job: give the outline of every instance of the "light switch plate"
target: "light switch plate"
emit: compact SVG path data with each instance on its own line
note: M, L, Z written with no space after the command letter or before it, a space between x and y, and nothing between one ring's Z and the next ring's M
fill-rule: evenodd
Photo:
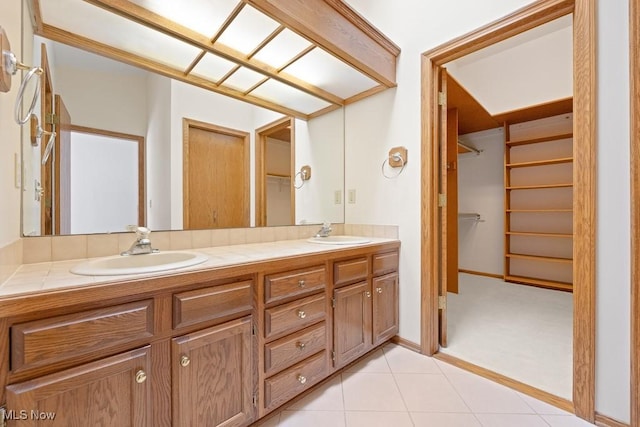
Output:
M335 191L334 192L334 204L341 204L342 202L342 194L341 190L337 190Z
M18 153L14 153L14 184L17 189L21 188L22 174L22 169L19 155Z
M356 202L356 190L354 189L349 189L348 192L348 202L351 204L355 204Z

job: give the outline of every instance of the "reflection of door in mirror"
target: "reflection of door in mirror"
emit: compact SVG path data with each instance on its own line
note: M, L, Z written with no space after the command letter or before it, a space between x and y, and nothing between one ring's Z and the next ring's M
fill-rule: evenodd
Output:
M61 224L68 224L69 230L62 230L63 234L81 234L125 231L130 224L145 225L145 193L144 189L145 161L145 137L73 125L70 129L69 160L66 166L62 160L62 168L69 170L69 180L61 180L62 207L69 206L61 212ZM66 193L69 199L64 201Z
M249 133L189 119L183 119L183 213L184 229L202 229L240 227L250 226L249 209Z
M295 154L294 119L290 117L286 117L268 124L256 130L256 226L279 226L295 224L295 194L292 180L295 161Z
M53 164L55 153L53 153L45 163L41 165L41 173L40 184L42 189L40 195L40 226L42 235L49 235L53 234L53 196ZM45 44L41 44L41 67L43 71L41 78L41 117L44 118L42 126L45 131L51 132L53 129L53 120L46 120L47 117L52 117L54 109L53 100L53 91L51 73L48 60L47 50ZM41 143L41 159L44 154L45 144Z

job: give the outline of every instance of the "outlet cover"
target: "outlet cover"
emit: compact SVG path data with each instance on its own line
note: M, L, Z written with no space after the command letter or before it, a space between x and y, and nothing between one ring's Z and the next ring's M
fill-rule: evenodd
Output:
M349 189L348 192L348 202L351 204L355 204L356 202L356 190L354 189Z
M337 190L335 191L334 192L334 204L341 204L342 202L342 194L341 190Z

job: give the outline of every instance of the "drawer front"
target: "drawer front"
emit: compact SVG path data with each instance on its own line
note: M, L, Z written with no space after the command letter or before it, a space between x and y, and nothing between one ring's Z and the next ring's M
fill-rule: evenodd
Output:
M267 376L274 374L320 351L326 347L326 324L324 322L294 334L292 334L265 345L265 372Z
M265 380L265 400L264 404L267 411L275 408L325 378L327 370L326 350L276 375Z
M334 285L338 286L363 280L367 278L368 272L368 265L367 258L360 258L351 260L341 261L334 263Z
M269 338L283 334L297 331L305 327L325 319L326 315L326 298L324 294L323 293L265 310L265 337Z
M322 290L325 288L326 275L324 266L318 266L310 268L269 275L265 277L265 302L267 304L285 299L291 297L300 296Z
M174 313L173 322L174 329L203 322L218 319L228 318L232 316L245 314L250 312L252 308L252 281L246 281L209 287L175 294L173 298Z
M399 255L398 251L394 251L390 252L373 255L373 275L376 276L396 271L398 270L399 262Z
M140 340L153 337L153 299L60 316L13 325L11 331L11 360L12 370L25 369L48 364L90 353L103 351L115 346L123 345L130 342L140 344Z

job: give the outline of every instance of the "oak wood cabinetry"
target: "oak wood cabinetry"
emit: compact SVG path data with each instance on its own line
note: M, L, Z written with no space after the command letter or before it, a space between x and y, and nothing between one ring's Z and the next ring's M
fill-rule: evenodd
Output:
M246 426L267 414L397 333L398 253L399 241L378 244L163 276L0 298L0 402L6 406L8 425L190 426ZM356 346L358 326L364 345ZM36 419L55 416L53 420ZM331 364L335 349L336 362Z

